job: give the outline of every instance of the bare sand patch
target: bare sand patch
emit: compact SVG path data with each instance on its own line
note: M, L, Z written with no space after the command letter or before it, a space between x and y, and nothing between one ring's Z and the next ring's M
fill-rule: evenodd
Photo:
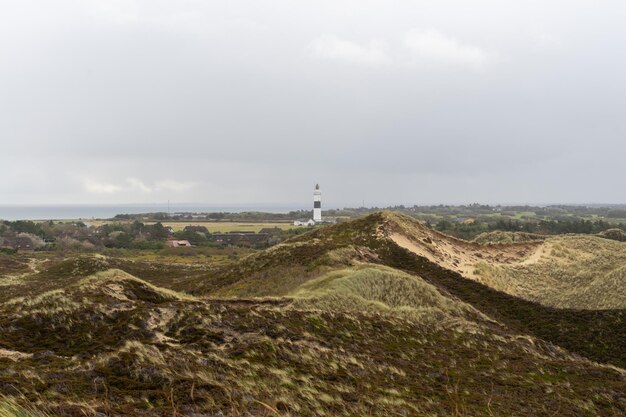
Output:
M32 354L29 354L17 351L9 350L1 348L0 349L0 358L7 358L11 360L16 361L20 360L27 359L33 356Z
M398 245L443 267L457 272L470 279L476 279L475 268L476 264L482 261L497 265L531 264L539 261L546 251L544 242L536 242L519 244L483 245L463 241L446 236L430 230L419 230L419 234L408 235L397 232L391 233L388 237Z

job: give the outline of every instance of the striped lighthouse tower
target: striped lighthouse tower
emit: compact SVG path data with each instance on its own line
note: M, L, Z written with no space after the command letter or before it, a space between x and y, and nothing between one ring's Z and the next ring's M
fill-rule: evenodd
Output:
M320 189L319 184L316 184L315 189L313 195L313 220L316 222L321 222L322 220L321 207L321 193Z

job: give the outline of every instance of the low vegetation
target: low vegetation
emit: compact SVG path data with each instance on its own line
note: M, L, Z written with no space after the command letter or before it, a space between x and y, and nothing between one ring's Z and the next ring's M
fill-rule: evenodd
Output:
M482 233L472 240L474 242L487 245L490 244L506 244L541 240L545 240L547 236L537 234L521 232L499 231L495 231L491 232Z
M588 236L569 236L547 239L541 257L536 262L511 265L497 265L481 262L475 265L479 281L501 291L549 306L562 308L585 309L626 309L626 247L624 243Z
M304 301L296 304L311 306L327 311L361 312L366 311L397 316L403 316L422 321L438 321L441 325L444 320L459 320L476 312L467 305L444 296L433 286L416 276L407 274L385 266L360 266L332 271L318 278L309 281L302 285L292 295Z
M600 236L608 239L615 240L621 242L626 242L626 231L616 228L612 228L603 231L598 234Z
M504 269L505 262L520 263L548 244L531 268L553 263L572 269L582 260L594 268L623 265L620 242L594 237L563 237L520 243L489 245L459 241L422 226L412 218L391 213L377 213L353 221L316 229L263 251L241 250L227 253L215 248L188 252L109 250L99 254L52 256L41 253L1 257L0 286L0 390L0 411L13 410L14 415L96 416L109 415L152 416L343 416L366 415L498 416L524 415L615 416L626 414L625 310L621 307L590 310L555 308L506 293L460 274L453 262L439 263L437 256L467 253L487 265L478 276L487 280L487 267ZM403 247L396 242L401 234L412 246ZM577 291L568 295L572 300L582 296ZM623 281L623 275L610 276L618 283ZM541 276L531 283L538 287Z
M19 403L27 403L27 401L17 400L14 397L0 396L0 417L50 417L50 415L34 406L30 405L22 405Z

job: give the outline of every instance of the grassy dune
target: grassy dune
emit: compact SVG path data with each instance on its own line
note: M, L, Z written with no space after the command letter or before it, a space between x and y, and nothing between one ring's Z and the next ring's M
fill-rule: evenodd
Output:
M546 239L544 252L537 262L530 264L508 265L497 265L481 262L476 265L478 280L483 283L501 291L549 306L563 308L586 309L626 309L626 243L604 239L592 236L567 236Z
M626 343L626 329L623 324L626 319L626 309L604 310L584 310L560 309L544 306L535 302L525 300L497 290L442 267L399 246L391 246L387 255L387 264L399 269L419 275L442 291L458 298L512 330L525 334L531 334L586 357L600 362L609 363L626 368L626 351L622 348Z
M57 294L45 293L33 300L19 299L0 303L0 389L18 388L23 396L17 403L42 402L52 415L190 415L195 414L310 416L399 415L548 415L559 411L560 415L617 415L624 409L617 398L626 386L624 371L584 361L540 340L511 333L494 324L461 301L450 299L417 277L385 267L356 266L309 281L287 298L200 300L159 288L114 269L81 279Z
M482 235L473 242L462 241L425 228L413 219L392 213L385 214L388 235L399 245L445 268L503 292L551 307L594 310L607 309L626 309L626 243L591 235L573 235L554 237L539 237L535 235L504 232L495 232Z
M326 311L369 311L384 314L404 316L419 320L446 320L452 318L463 318L476 312L467 305L444 296L432 285L415 276L404 273L388 267L360 265L356 267L333 271L307 282L294 291L293 296L302 300L297 305L313 306Z
M463 242L428 231L409 218L379 212L357 220L314 230L270 249L236 259L194 263L136 259L125 256L85 256L41 262L37 271L12 263L0 295L0 395L0 411L16 409L15 415L41 415L29 404L41 404L50 415L76 416L127 415L133 416L212 415L237 416L368 416L407 415L442 416L617 416L626 414L626 356L625 309L581 310L552 308L514 296L463 276L436 260L450 250L495 263L522 262L535 253L541 242L488 246L482 258L474 254L485 245ZM552 243L546 259L564 267L579 262L621 263L610 241L566 239ZM392 238L401 233L422 255L400 245ZM608 256L597 261L596 253ZM545 262L540 256L534 267Z

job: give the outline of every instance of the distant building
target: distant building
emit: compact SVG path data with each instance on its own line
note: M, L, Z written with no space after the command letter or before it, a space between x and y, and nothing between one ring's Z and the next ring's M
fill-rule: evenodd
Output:
M34 252L34 246L32 241L30 238L23 236L18 236L16 237L9 237L2 239L2 242L0 242L0 248L11 249L18 251L18 253L29 252Z
M312 219L310 219L305 221L303 220L297 220L293 222L294 226L313 226L317 223Z
M190 242L187 240L168 240L166 243L167 246L172 248L183 247L190 247L192 246Z

